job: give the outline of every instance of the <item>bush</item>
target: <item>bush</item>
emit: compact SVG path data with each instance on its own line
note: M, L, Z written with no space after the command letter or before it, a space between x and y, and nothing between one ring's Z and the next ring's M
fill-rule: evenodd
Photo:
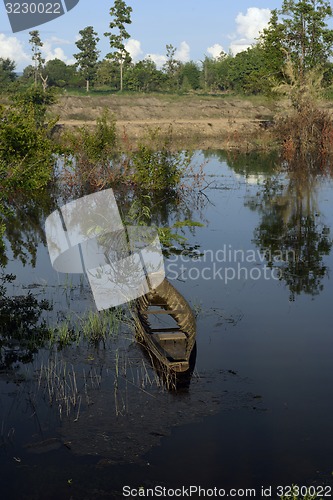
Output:
M322 87L323 71L320 67L310 70L301 78L297 73L290 60L288 59L285 70L289 83L285 83L274 89L278 92L289 95L293 109L292 115L279 119L274 130L282 144L282 154L284 159L288 162L288 166L295 168L306 165L307 169L320 166L327 166L329 162L329 157L333 151L333 122L331 116L327 111L320 108L319 103L319 98L322 93Z
M50 137L50 131L56 120L48 124L45 119L47 97L40 95L39 89L31 89L15 97L14 103L6 107L0 107L0 184L2 188L36 190L46 185L51 178L54 161L53 154L55 149Z
M167 136L162 141L162 145L158 129L149 136L147 141L139 145L138 150L132 153L130 159L130 164L132 171L131 180L139 189L146 192L157 191L174 191L178 188L182 178L189 166L191 158L191 154L180 151L172 151L171 144L172 138L170 129ZM157 142L157 147L154 146Z
M287 161L289 166L295 166L300 164L306 162L307 166L313 166L316 168L327 165L328 157L333 153L333 123L331 118L326 111L310 107L305 107L295 112L290 116L282 118L276 124L275 131L282 142L282 156Z
M85 126L79 128L78 131L68 133L63 136L61 142L62 149L65 153L64 168L62 174L63 178L69 186L82 188L87 187L98 188L100 189L114 180L117 175L113 166L114 161L117 156L117 148L116 125L114 118L110 119L107 109L96 121L96 128L92 130Z

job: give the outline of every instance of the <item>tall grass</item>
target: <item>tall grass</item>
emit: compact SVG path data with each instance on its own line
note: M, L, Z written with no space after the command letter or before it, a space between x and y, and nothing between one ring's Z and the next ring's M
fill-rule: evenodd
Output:
M329 166L333 150L333 122L330 113L320 106L320 98L322 94L322 87L323 71L320 67L310 70L300 79L289 57L285 68L286 82L275 89L278 93L289 95L292 106L292 113L277 120L275 132L280 141L283 158L292 169L301 168L309 170L320 168L325 171Z

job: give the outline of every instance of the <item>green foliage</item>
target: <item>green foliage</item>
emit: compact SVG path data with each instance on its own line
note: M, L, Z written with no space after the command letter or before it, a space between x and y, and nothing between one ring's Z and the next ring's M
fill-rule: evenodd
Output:
M309 69L322 65L327 61L332 54L333 38L333 30L327 28L326 19L332 16L332 9L330 3L325 0L284 0L282 6L280 13L283 17L283 25L284 29L283 46L290 55L300 77Z
M187 239L184 235L178 233L179 229L199 227L205 227L202 223L190 220L185 220L183 221L178 221L169 227L162 227L158 229L159 238L163 248L163 252L166 256L172 254L177 245L181 247L183 256L190 253L193 249L188 247L187 243Z
M49 128L55 123L47 124L45 121L46 103L52 101L52 97L38 89L33 88L15 96L13 104L7 107L0 107L0 120L2 125L0 129L0 182L2 189L9 189L31 190L39 189L47 184L51 177L54 162L52 158L54 147L49 136Z
M220 90L224 91L233 87L232 83L230 79L230 67L234 59L231 55L226 55L223 51L218 58L211 58L206 56L203 62L202 74L201 77L202 83L202 87L207 91L215 91Z
M15 62L8 58L4 58L0 57L0 89L5 89L16 79L15 68Z
M125 62L130 62L130 56L125 47L124 41L130 38L130 36L126 29L125 25L131 24L131 18L132 8L126 5L125 1L121 0L115 0L113 7L110 8L110 15L112 19L109 25L111 31L103 34L109 38L110 46L113 52L109 53L106 57L119 63L120 67L120 90L123 91L123 66Z
M119 66L117 62L107 59L103 59L105 60L99 62L97 67L96 78L96 85L101 86L107 86L113 88L111 89L119 90L120 86L119 85Z
M96 120L96 128L92 130L85 126L81 127L76 132L68 132L62 136L61 143L62 148L65 155L62 176L65 186L72 192L74 189L78 195L87 188L101 189L114 180L115 175L118 175L113 167L113 160L117 156L116 145L116 124L114 119L109 117L108 111L104 110L103 115Z
M267 91L269 87L269 83L266 77L267 75L267 70L263 53L261 47L257 45L239 53L234 57L230 65L229 72L229 81L232 88L239 92L242 92L251 94L255 94Z
M176 48L170 44L166 44L166 61L163 66L163 70L167 77L166 85L168 90L174 91L178 91L180 88L180 74L181 62L175 58Z
M1 273L0 276L0 370L5 370L13 368L16 363L27 363L32 361L34 353L43 346L45 341L48 336L48 330L44 321L40 321L43 311L48 311L52 309L50 303L45 300L38 301L31 293L23 296L8 297L6 291L6 284L13 282L17 276Z
M157 70L156 65L151 59L148 58L135 64L132 64L127 67L124 77L124 83L127 90L150 92L159 90L163 85L164 80L165 82L165 76L161 71Z
M44 72L48 77L48 86L54 86L62 88L69 85L72 79L76 77L76 70L75 66L70 66L58 59L52 59L45 64Z
M108 161L114 154L116 145L116 128L115 120L109 116L109 112L106 108L100 117L96 119L96 128L92 131L86 127L80 127L78 133L71 133L66 136L65 141L67 140L66 146L69 152L74 155L78 160L81 157L86 159L91 163Z
M267 28L264 29L259 38L259 45L262 51L262 55L264 60L264 64L266 69L266 78L271 84L273 86L283 78L283 69L285 62L285 54L283 50L283 42L285 35L285 28L283 24L279 23L278 12L275 8L271 13L270 21Z
M180 83L182 90L195 90L199 89L200 85L200 70L196 62L190 61L181 66L180 71Z
M140 144L138 150L132 154L130 161L133 171L132 180L139 189L146 192L157 191L174 191L178 188L183 175L190 162L190 157L187 153L171 151L167 143L159 150L154 150L152 146L145 144Z
M19 114L28 115L30 120L33 120L36 129L47 128L48 126L46 122L46 114L48 107L56 101L56 96L53 90L50 89L45 91L39 86L35 87L29 87L28 89L15 93L12 97L13 105ZM54 122L51 122L49 126L54 126Z
M171 226L165 225L156 227L162 247L164 256L168 256L174 253L180 252L184 255L189 254L196 248L190 247L187 243L187 238L184 234L179 234L179 231L184 231L184 228L188 228L192 229L196 227L204 227L203 223L196 222L189 219L184 219L186 220L174 222ZM132 202L127 214L126 218L124 218L125 224L140 226L154 225L153 218L153 205L156 200L156 196L145 195L141 195Z
M279 82L283 77L283 68L288 56L294 67L294 72L300 80L305 77L306 72L318 67L327 68L333 47L333 30L328 28L326 20L331 17L333 13L330 4L325 0L283 0L281 11L273 10L268 28L264 29L259 42L264 51L265 62L269 75L275 77Z
M79 32L81 37L76 43L76 45L81 52L73 55L77 61L77 66L79 66L80 70L86 81L86 91L89 92L89 83L94 81L96 77L97 69L97 62L100 51L96 49L97 44L99 40L95 31L94 31L92 26L89 26Z

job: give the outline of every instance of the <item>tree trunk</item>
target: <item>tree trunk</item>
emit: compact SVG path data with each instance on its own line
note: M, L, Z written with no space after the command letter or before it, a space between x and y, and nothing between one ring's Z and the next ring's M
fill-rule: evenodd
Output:
M43 90L45 93L47 88L48 84L47 86L48 74L44 79L42 75L40 75L42 82Z
M89 79L87 79L86 82L86 92L89 92Z

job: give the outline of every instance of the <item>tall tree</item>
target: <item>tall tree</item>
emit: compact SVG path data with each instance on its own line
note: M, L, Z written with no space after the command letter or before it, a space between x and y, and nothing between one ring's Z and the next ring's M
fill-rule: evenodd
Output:
M301 81L307 71L319 66L323 67L333 53L332 51L333 43L333 30L329 29L327 25L327 19L333 15L332 9L330 3L325 0L283 0L282 8L279 12L282 17L282 23L284 31L283 45L285 50L289 54Z
M38 30L34 30L29 32L30 37L29 42L32 47L32 59L34 62L34 80L35 88L37 85L38 78L41 74L41 73L45 59L42 58L41 48L43 44L40 38Z
M80 68L80 70L86 81L86 91L89 92L89 86L90 82L93 82L96 77L97 69L97 62L100 51L97 48L97 44L100 40L97 35L92 26L89 26L84 29L78 32L82 36L76 43L76 45L81 52L73 55L77 61L76 65Z
M120 90L123 91L123 71L124 63L130 60L130 55L125 46L125 40L129 40L130 36L126 29L125 25L131 24L131 18L132 8L126 5L125 1L121 0L115 0L113 7L110 8L110 15L112 19L109 25L111 31L103 34L109 38L110 46L113 51L106 56L107 58L115 60L120 64Z
M262 51L266 73L265 78L272 82L273 87L283 79L283 68L286 61L286 57L284 43L286 29L284 24L280 23L277 8L271 11L271 17L268 25L262 32L258 40L258 43Z
M201 73L197 63L193 61L189 61L182 65L180 74L182 89L187 86L189 90L197 90L200 86L200 79Z
M176 59L175 54L177 49L171 44L166 44L166 61L163 66L163 70L168 78L169 88L172 90L179 90L179 83L180 69L182 65L180 61Z

